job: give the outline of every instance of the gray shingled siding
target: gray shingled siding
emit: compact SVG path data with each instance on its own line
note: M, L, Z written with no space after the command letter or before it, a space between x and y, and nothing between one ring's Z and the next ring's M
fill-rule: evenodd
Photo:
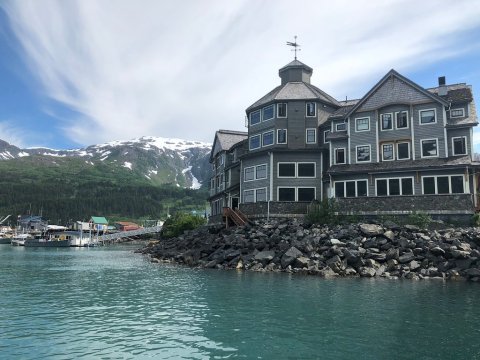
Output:
M388 104L403 103L412 103L424 101L431 101L431 98L428 97L414 88L397 78L393 76L374 92L360 108L359 111L375 109Z
M321 166L321 151L317 153L275 153L273 159L274 166L273 167L273 199L271 200L277 201L277 187L316 187L316 195L317 199L321 199L321 179L322 175ZM316 162L316 178L278 178L278 162Z
M242 190L241 198L241 202L245 201L244 200L244 190L248 190L262 188L267 188L267 199L269 195L270 162L268 154L267 154L253 158L247 159L242 160L242 169L240 174L241 182L241 192ZM245 172L245 168L258 165L261 165L266 163L267 167L267 178L265 179L249 181L245 182L244 179Z
M379 142L393 141L404 140L411 140L411 118L410 107L406 105L396 105L383 108L378 112L378 121L377 119L379 130ZM395 112L408 111L408 128L404 128L396 129L396 123ZM393 130L382 130L381 117L382 114L388 114L388 113L392 114ZM381 159L381 153L380 155L380 161Z
M416 159L421 159L421 139L431 139L438 138L438 158L446 157L444 136L443 113L443 105L436 103L424 104L413 106L413 120L415 143L415 153ZM433 124L429 124L419 125L419 110L436 109L437 122Z
M457 129L447 129L448 147L448 149L449 157L454 156L453 153L452 138L457 137L466 137L466 148L467 154L470 154L471 150L470 137L470 128L461 128Z
M450 110L461 109L465 110L464 111L464 115L463 117L459 117L451 118L450 113L450 111L447 111L447 118L449 123L455 123L455 121L464 119L468 117L469 115L469 109L468 104L454 104L456 105L451 105L451 106Z
M371 149L370 153L371 161L369 162L376 162L377 147L376 140L376 128L377 124L375 111L370 111L368 112L357 112L351 115L349 124L348 124L350 132L350 152L351 164L357 163L356 148L358 146L366 145L370 145ZM356 132L355 129L356 118L362 118L364 117L370 117L370 130L368 131Z
M306 147L305 140L305 129L307 124L306 111L306 102L302 101L295 102L288 102L288 112L289 116L288 121L288 149L302 149ZM309 118L309 120L313 120L316 124L317 118ZM316 128L316 125L312 126Z

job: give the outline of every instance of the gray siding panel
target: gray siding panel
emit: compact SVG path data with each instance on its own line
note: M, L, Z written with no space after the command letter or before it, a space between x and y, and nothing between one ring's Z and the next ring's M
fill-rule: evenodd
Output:
M447 129L448 149L449 156L453 156L453 153L452 138L457 137L466 137L466 146L467 154L471 154L470 132L470 128L462 128L458 129Z
M443 108L440 104L432 103L426 104L413 106L413 121L415 141L415 153L416 159L421 159L421 139L429 139L438 138L438 157L442 158L446 157L444 135L443 112ZM419 110L434 109L436 110L437 122L433 124L426 124L420 125Z
M351 115L349 125L348 123L350 134L350 150L351 164L355 164L357 162L356 149L357 146L367 145L371 145L371 150L370 154L371 158L371 162L376 162L377 147L376 138L376 131L377 125L376 114L373 110L368 112L357 112ZM355 132L355 128L356 118L370 117L370 131Z

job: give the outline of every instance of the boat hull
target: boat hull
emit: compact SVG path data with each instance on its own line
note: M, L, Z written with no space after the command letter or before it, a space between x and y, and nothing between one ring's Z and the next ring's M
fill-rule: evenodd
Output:
M0 238L0 244L11 244L11 240L13 239L9 238Z
M32 240L26 240L24 244L25 247L69 247L70 245L70 240L47 241L44 240L34 239L30 239Z

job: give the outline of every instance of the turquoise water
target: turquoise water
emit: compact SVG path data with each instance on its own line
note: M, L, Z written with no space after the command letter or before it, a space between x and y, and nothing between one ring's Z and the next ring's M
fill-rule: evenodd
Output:
M442 282L351 279L328 280L312 277L227 271L199 270L150 263L143 256L132 253L132 247L122 246L91 249L36 249L0 245L0 359L235 359L480 359L480 284Z

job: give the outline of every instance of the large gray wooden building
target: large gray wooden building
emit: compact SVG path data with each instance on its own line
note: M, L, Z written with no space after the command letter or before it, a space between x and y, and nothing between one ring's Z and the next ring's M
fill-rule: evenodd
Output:
M223 208L238 208L249 217L282 216L294 216L305 214L308 205L313 199L336 198L339 211L346 214L370 215L389 214L405 214L422 210L433 215L466 216L473 214L478 204L477 195L479 164L474 161L473 128L478 124L471 86L463 84L446 85L444 77L439 78L438 87L425 89L392 69L364 96L359 100L339 101L310 83L312 69L296 59L279 70L281 84L246 109L248 133L217 131L211 155L213 170L210 198L213 221L220 221Z

